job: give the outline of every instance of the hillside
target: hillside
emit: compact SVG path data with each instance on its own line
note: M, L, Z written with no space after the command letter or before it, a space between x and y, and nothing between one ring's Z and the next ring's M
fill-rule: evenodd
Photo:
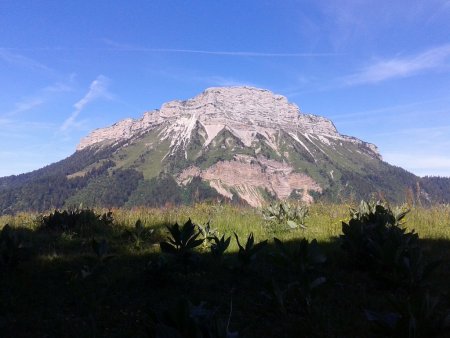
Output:
M415 201L426 203L434 201L448 202L450 198L448 179L443 178L439 181L429 178L422 179L402 169L384 162L375 145L339 133L331 121L323 117L302 113L299 108L284 97L262 89L246 87L222 87L208 89L192 99L185 101L173 101L163 104L160 109L147 112L138 120L126 119L106 128L95 130L80 141L74 154L61 161L27 174L0 178L0 209L2 213L24 210L40 210L76 206L121 206L178 204L207 199L225 199L257 207L272 199L296 198L308 203L318 199L337 201L365 198L373 196L386 198L392 202Z

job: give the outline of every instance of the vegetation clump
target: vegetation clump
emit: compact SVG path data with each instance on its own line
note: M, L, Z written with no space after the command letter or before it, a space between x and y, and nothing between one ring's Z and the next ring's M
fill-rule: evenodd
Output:
M348 223L342 222L342 228L341 243L342 247L357 267L372 270L377 277L394 286L400 286L412 290L422 285L440 262L439 261L427 262L424 258L424 254L420 243L418 234L413 231L408 232L405 228L401 228L401 222L409 211L393 210L379 202L368 203L363 200L358 209L351 210L351 218Z
M266 240L255 244L254 236L253 233L250 233L244 246L240 245L238 234L234 233L239 249L238 254L238 258L242 266L248 266L256 257L257 253L263 249L267 245L268 241Z
M350 209L351 218L349 222L342 222L342 234L340 237L342 249L346 251L349 257L353 260L356 265L362 266L366 266L375 264L377 260L381 259L380 254L383 246L388 242L395 242L396 249L401 246L410 244L411 246L417 244L418 236L412 232L406 233L406 230L400 227L401 221L408 212L395 212L380 202L372 202L368 203L362 200L358 209Z
M439 296L431 296L429 289L432 283L428 280L431 274L441 262L438 260L427 262L418 234L401 227L401 222L409 211L393 210L381 202L373 202L369 203L362 201L358 209L352 209L350 222L342 222L341 246L358 268L367 270L388 289L392 289L396 292L388 297L390 311L381 311L365 310L365 316L372 326L374 333L390 337L429 337L441 334L450 326L450 311L442 309L442 303Z
M108 227L112 225L114 220L111 211L102 214L98 214L92 209L71 209L61 211L57 210L45 216L43 216L39 222L39 227L42 229L56 231L87 231L92 228Z
M166 227L170 231L170 235L167 239L167 241L160 242L160 247L162 252L170 254L178 257L183 259L187 259L191 256L193 249L203 244L204 239L197 239L201 233L200 231L196 231L196 227L194 223L193 224L190 218L181 228L177 223L171 226Z
M154 231L154 229L149 229L145 227L140 219L138 219L135 224L133 229L129 230L126 230L126 234L130 239L134 245L135 249L140 250L145 242L150 238Z
M219 239L215 234L212 238L213 242L210 247L212 255L217 258L222 258L224 253L227 249L229 246L231 241L231 237L229 237L225 239L225 235L224 235Z
M303 205L295 205L288 202L279 202L271 204L262 210L264 220L265 220L278 229L280 225L288 229L306 228L305 221L308 216L309 210L307 206Z

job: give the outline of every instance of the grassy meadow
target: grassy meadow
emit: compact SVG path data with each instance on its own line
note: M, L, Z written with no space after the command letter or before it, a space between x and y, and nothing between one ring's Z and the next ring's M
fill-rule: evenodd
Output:
M351 224L349 209L358 205L315 204L310 206L304 228L290 229L284 224L265 220L260 210L238 206L204 203L199 205L162 208L113 209L109 222L81 222L72 227L55 225L45 227L45 215L26 213L0 217L0 228L9 223L14 240L2 239L2 260L0 283L0 335L6 337L376 337L384 336L407 337L445 336L450 322L450 206L412 207L400 223L406 234L414 230L419 236L418 245L410 235L395 234L396 246L377 248L375 260L355 257L355 247L344 251L341 237L343 233L342 221ZM221 255L213 256L210 251L215 241L210 239L184 252L161 252L160 242L168 241L170 234L167 227L177 222L181 226L189 220L198 225L209 223L217 239L231 237L229 246ZM254 251L240 250L234 232L244 250L249 235L253 233L255 241ZM95 210L98 216L110 210ZM282 244L274 242L275 236ZM267 244L258 246L265 239Z

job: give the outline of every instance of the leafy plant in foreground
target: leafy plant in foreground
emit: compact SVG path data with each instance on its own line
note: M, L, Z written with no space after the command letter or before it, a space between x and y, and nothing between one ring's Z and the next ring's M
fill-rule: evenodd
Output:
M238 257L238 258L242 265L246 266L255 258L257 253L264 247L266 246L268 241L266 240L263 241L256 244L254 242L254 236L252 232L251 232L248 237L245 246L240 245L238 234L234 233L239 248Z
M188 258L191 254L194 248L198 247L203 243L203 239L196 239L201 234L195 230L196 226L192 222L190 218L181 228L177 223L169 227L167 227L169 231L171 236L168 237L168 241L160 242L160 247L162 252L170 254L175 255L182 258Z
M389 237L397 237L393 241L400 239L403 243L417 241L416 235L410 234L405 234L405 230L399 227L401 221L407 212L398 213L394 214L392 210L379 202L373 203L369 203L362 201L358 209L350 209L351 218L348 223L342 222L342 229L343 235L340 236L341 246L356 263L363 266L369 265L374 263L374 258L380 251L379 247L383 247L383 242Z
M378 240L371 243L372 255L376 276L395 286L400 286L412 292L419 287L424 287L431 274L438 266L441 262L439 261L427 262L424 256L422 247L420 245L417 234L411 232L406 234L405 229L401 229L397 227L389 227Z
M138 219L135 224L134 228L131 230L126 230L126 232L133 242L136 249L140 249L142 245L150 236L154 231L154 229L146 229L143 225L140 219Z
M275 204L271 204L262 210L264 219L278 225L283 225L290 229L302 228L306 228L305 224L305 220L308 215L309 210L307 206L301 205L293 205L287 202L280 202Z
M232 237L228 237L226 240L224 234L220 239L216 236L212 237L213 242L211 245L211 252L213 256L217 258L221 258L228 247L230 243Z
M286 263L292 265L294 269L299 271L302 273L312 272L317 270L318 266L324 264L328 258L324 255L321 251L316 239L313 239L310 243L307 239L303 238L293 249L289 249L285 244L277 238L274 239L275 244L279 251L280 255Z
M369 202L362 200L359 205L357 209L350 209L351 219L358 220L365 223L373 223L385 225L393 225L400 226L402 221L404 217L408 214L409 210L397 209L392 209L388 207L385 203L378 201L373 201Z
M210 242L216 234L217 232L217 230L212 228L210 225L210 221L209 221L203 226L199 224L198 227L201 234L201 237L203 237L203 241L202 245L205 250L208 246Z
M426 262L420 244L418 235L414 231L406 233L406 229L400 227L401 221L408 211L393 210L380 203L369 203L362 201L358 210L351 210L351 219L348 224L343 221L342 225L343 235L341 235L341 243L342 247L359 267L369 268L376 277L394 286L406 288L410 293L418 287L423 287L432 271L439 265L440 261Z

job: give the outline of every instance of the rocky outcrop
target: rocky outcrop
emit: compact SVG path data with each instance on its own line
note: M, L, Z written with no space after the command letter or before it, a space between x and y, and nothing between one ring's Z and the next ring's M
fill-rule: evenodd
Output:
M193 177L200 177L221 194L231 199L234 191L244 200L250 205L258 208L263 205L265 201L261 190L265 190L279 199L285 199L289 197L294 190L301 192L303 201L309 203L313 201L309 193L310 191L321 192L321 188L315 181L305 174L294 172L294 168L288 164L260 157L256 159L250 156L236 155L232 161L221 161L206 169L202 170L194 166L190 167L182 172L177 179L179 183L185 185L191 181Z

